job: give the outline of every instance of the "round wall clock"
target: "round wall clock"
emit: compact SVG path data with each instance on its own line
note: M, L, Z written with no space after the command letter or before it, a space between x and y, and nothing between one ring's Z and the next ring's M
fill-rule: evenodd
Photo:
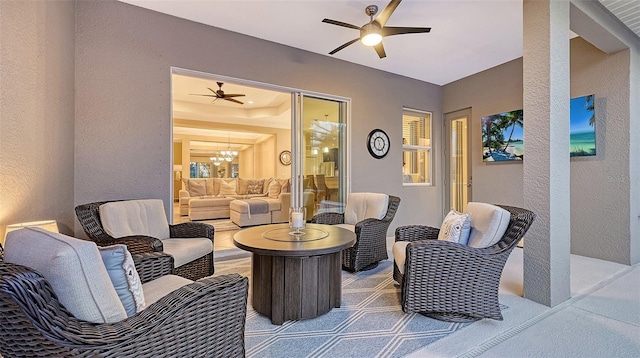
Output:
M373 129L369 134L367 138L367 147L369 152L374 158L379 159L384 158L388 154L390 147L390 140L387 134L383 130L379 129Z
M283 151L280 154L279 161L280 159L281 164L285 165L289 165L291 164L292 156L291 152L287 150Z

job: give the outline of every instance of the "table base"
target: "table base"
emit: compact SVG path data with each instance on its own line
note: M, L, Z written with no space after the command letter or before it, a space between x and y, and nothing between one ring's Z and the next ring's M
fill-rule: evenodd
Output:
M298 320L316 317L328 312L333 308L341 306L341 251L325 255L302 257L271 256L252 253L252 303L254 310L270 318L273 324L281 325L285 320Z

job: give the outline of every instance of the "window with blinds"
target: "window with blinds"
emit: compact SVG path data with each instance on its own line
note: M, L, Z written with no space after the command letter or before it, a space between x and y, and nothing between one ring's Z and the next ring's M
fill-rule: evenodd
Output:
M402 125L403 141L403 185L407 186L416 185L432 185L432 149L431 145L432 129L432 113L409 109L403 109Z

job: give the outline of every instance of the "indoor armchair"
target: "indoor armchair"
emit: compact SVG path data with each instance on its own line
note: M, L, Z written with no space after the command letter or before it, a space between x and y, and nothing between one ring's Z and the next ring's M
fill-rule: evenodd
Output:
M509 206L496 206L480 203L469 203L472 238L479 242L494 234L495 240L489 237L488 246L475 247L462 243L438 240L441 229L418 225L400 227L396 229L393 251L395 263L393 277L401 286L401 305L404 312L418 312L439 320L462 322L487 318L502 320L498 297L500 277L508 257L527 231L535 218L535 214L527 210ZM490 224L486 223L491 217L498 219ZM479 230L473 231L475 226L484 226ZM487 208L495 210L487 215Z
M344 269L353 272L375 268L380 261L388 258L386 243L387 230L394 217L400 202L400 197L377 193L351 193L348 197L344 213L325 212L316 214L311 222L321 224L338 225L356 233L356 244L342 252L342 265Z
M214 271L213 252L214 228L210 225L192 222L173 225L169 225L165 215L163 203L158 199L143 200L107 201L80 205L75 208L78 219L89 238L101 246L116 244L125 244L132 254L163 251L173 256L175 260L175 274L193 280L212 275Z

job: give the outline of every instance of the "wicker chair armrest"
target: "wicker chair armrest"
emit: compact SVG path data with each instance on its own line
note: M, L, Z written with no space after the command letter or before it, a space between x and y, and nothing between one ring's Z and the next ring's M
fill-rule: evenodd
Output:
M407 226L403 226L396 228L395 233L395 241L407 241L414 242L412 241L431 240L437 240L439 232L439 229L434 227L419 225L411 225Z
M17 282L12 288L21 292L9 293L15 300L28 321L23 323L34 326L36 331L59 347L65 347L87 356L110 356L133 357L142 351L150 349L171 356L185 356L184 347L198 347L198 351L209 356L244 356L244 328L246 313L248 279L237 274L205 278L175 290L149 306L139 313L120 322L99 324L78 320L67 311L58 301L50 286L40 275L28 268L18 265L1 268L4 277L8 270L13 271ZM194 317L206 321L205 329L189 330L184 328L195 325ZM228 354L219 354L228 350Z
M171 255L161 252L154 252L152 253L145 253L132 255L135 264L136 270L143 284L156 279L162 276L172 274L174 269L174 259Z
M319 213L314 216L311 221L312 223L332 225L339 224L344 224L344 214L332 212L326 212L324 213Z
M138 254L154 252L159 252L163 251L163 246L162 241L156 238L142 235L134 235L118 238L114 238L110 240L101 242L97 245L102 246L107 246L117 244L123 244L127 246L127 250L133 255Z
M188 222L174 225L170 225L170 238L210 238L213 242L214 236L214 226L202 223Z
M373 218L367 218L355 224L355 232L358 236L363 235L374 232L380 230L386 230L390 223L385 221Z
M434 282L430 279L439 279L443 282L447 280L453 285L464 280L469 280L473 281L475 277L489 273L498 275L497 283L509 253L497 253L489 248L476 248L457 243L439 240L422 240L411 242L407 247L407 254L405 264L405 277L412 278L422 277L418 281L425 281L425 276L430 278L425 282ZM443 283L442 287L450 287ZM442 274L447 271L447 275Z

